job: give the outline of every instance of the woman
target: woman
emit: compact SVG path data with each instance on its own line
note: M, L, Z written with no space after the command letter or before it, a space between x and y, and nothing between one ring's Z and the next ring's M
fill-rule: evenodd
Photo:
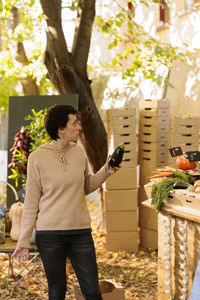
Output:
M78 144L74 143L78 138L81 130L77 117L77 112L75 108L69 105L55 105L48 109L44 121L46 130L50 137L52 142L42 145L36 150L31 153L28 160L26 191L20 234L16 249L12 255L17 257L18 264L28 258L30 245L30 239L34 226L36 229L36 243L41 256L48 282L48 288L49 300L64 300L66 291L66 257L69 257L78 279L81 290L86 300L101 300L102 298L99 288L98 281L98 275L95 251L91 231L90 217L84 196L95 190L105 181L106 177L115 172L118 168L111 168L107 160L106 164L96 174L91 175L88 170L88 160L84 148Z

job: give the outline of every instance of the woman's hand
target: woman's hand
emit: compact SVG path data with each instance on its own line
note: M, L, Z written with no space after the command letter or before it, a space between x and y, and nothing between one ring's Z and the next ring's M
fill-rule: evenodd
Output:
M16 247L15 251L13 252L12 257L15 256L16 256L17 261L18 265L19 265L25 261L29 256L29 250L28 248Z
M113 174L118 170L120 170L118 169L122 166L116 167L111 167L109 163L109 161L111 157L111 155L109 155L105 164L105 168L106 172L108 175L109 176Z

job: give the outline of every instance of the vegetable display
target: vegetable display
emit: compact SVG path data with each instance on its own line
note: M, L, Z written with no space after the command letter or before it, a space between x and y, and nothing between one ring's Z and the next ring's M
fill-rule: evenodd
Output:
M156 184L153 184L151 193L152 203L157 211L159 212L160 209L165 206L164 201L168 201L168 198L171 190L173 190L173 185L178 181L183 181L189 183L191 183L191 178L189 174L178 171L172 171L172 175L169 177L164 178L163 180Z
M196 162L190 162L188 158L187 159L187 155L180 155L182 156L178 156L176 160L176 165L178 169L187 170L194 170L197 166Z

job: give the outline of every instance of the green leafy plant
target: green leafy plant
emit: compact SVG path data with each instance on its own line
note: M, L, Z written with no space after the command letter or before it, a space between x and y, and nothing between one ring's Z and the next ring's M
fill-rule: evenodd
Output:
M163 202L167 201L171 191L173 190L173 186L176 181L184 181L190 183L191 183L191 178L189 174L180 172L178 171L174 171L172 176L164 179L159 183L152 186L151 196L152 200L151 204L152 203L157 211L158 213L165 205L165 203Z
M22 128L21 131L16 134L14 140L14 145L10 150L12 153L12 160L8 167L10 168L12 173L9 178L15 180L15 186L18 187L20 181L22 182L22 186L25 187L27 174L27 162L29 154L36 149L42 144L50 141L50 138L47 133L44 126L44 118L46 110L41 110L37 112L33 109L31 109L32 114L25 117L25 121L29 121L29 124Z

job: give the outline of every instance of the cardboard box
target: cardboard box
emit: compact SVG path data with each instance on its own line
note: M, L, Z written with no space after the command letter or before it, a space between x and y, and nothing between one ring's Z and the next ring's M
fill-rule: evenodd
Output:
M105 210L108 211L121 211L136 210L138 205L137 196L138 198L138 190L136 189L132 189L134 190L107 190L104 192L105 206Z
M158 249L158 232L154 230L140 228L140 245L146 248L149 248L153 250Z
M106 228L107 232L111 232L130 231L137 231L138 227L138 214L137 210L133 211L107 211L105 215L106 223Z
M154 185L150 182L146 184L145 183L144 188L148 199L151 198L152 185Z
M117 283L111 280L101 280L99 283L100 289L102 293L103 300L125 300L124 291L123 287ZM79 285L75 285L74 289L75 297L76 300L85 300L80 289Z
M130 167L124 168L122 167L114 174L106 179L106 188L107 190L126 189L136 189L138 185L137 182L138 182L137 177L137 168L128 168Z
M107 232L106 235L106 249L109 251L117 251L121 250L137 252L138 250L138 231L134 231L136 232Z
M178 189L175 191L171 191L170 193L170 197L169 197L167 202L165 202L166 209L167 208L171 208L176 207L176 208L180 207L184 207L196 210L199 210L199 215L200 213L200 194L198 193L192 192L185 190Z
M143 229L147 229L156 230L157 232L158 228L158 213L153 209L146 207L142 206L140 207L139 208L139 227Z

